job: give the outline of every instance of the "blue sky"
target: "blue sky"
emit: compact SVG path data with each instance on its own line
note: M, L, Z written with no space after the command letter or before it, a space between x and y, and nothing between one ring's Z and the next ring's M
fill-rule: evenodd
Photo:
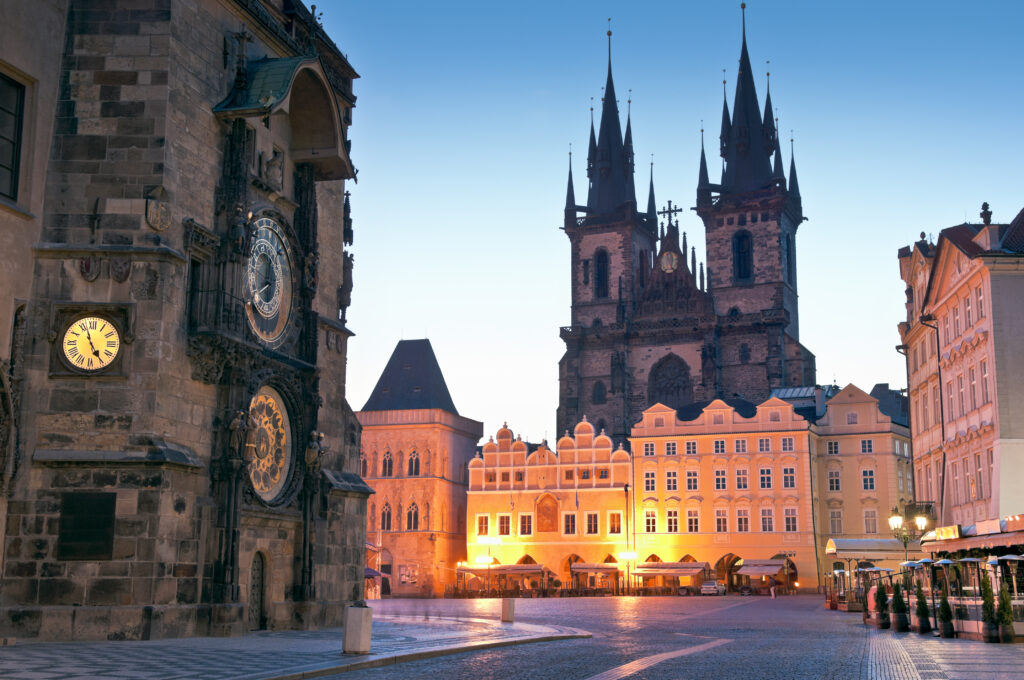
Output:
M348 399L355 410L363 406L398 339L430 338L460 414L485 422L485 439L504 422L532 441L554 437L558 361L564 350L557 328L569 322L569 241L561 231L569 144L573 144L577 199L583 202L590 98L599 103L607 66L607 18L612 17L612 66L623 119L631 92L638 194L645 197L652 152L658 204L694 205L703 118L713 182L720 170L716 149L725 67L731 108L742 32L739 2L546 2L319 2L325 27L360 74L351 138L360 181L350 186L355 227L353 304L349 311ZM752 2L747 7L747 41L763 106L767 70L784 139L792 128L806 221L797 242L802 342L817 355L818 383L905 386L904 360L895 351L904 298L896 256L898 247L965 220L977 221L982 200L991 203L995 221L1009 222L1024 205L1018 159L1024 156L1024 80L1018 43L1024 5L1007 2ZM690 211L679 222L702 261L703 228Z

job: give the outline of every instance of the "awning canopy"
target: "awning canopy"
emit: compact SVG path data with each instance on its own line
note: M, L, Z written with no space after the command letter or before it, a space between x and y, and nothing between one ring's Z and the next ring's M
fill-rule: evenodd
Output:
M369 567L365 567L364 572L364 578L377 578L382 576L381 572Z
M537 564L524 564L502 565L489 565L473 566L465 565L457 567L457 573L469 574L476 576L487 576L489 573L491 576L514 575L527 575L549 573L553 574L554 572L543 565Z
M899 540L894 538L873 538L869 539L847 538L830 538L826 545L825 554L834 556L841 559L863 559L868 561L881 560L892 560L905 561L906 552L920 552L921 546L920 541L913 541L908 544L905 552L903 543Z
M639 565L632 573L641 576L695 576L710 568L708 562L646 562Z
M588 563L578 562L571 564L570 569L573 572L588 573L606 573L619 571L619 565L616 563ZM625 568L623 564L623 569Z
M784 567L784 565L746 565L740 567L736 573L740 575L753 576L773 576L778 574Z
M946 540L925 540L925 550L933 554L940 552L954 553L961 550L978 549L987 549L999 547L1008 547L1024 545L1024 531L1011 531L1007 532L978 535L966 535L959 538ZM933 538L934 534L930 536L925 535L925 539Z

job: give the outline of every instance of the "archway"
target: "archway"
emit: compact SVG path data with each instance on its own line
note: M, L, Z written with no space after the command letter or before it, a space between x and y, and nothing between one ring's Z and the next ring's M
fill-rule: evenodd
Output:
M658 361L651 369L648 384L647 402L652 404L659 402L674 409L678 409L693 402L693 388L690 368L686 362L677 355L670 353Z
M777 559L784 560L785 564L778 577L780 582L779 584L784 590L791 591L795 586L794 584L798 583L798 573L796 565L787 555L781 554L777 554L771 559Z
M562 576L562 580L563 584L570 584L570 587L575 588L578 586L577 581L577 575L571 570L571 564L583 562L582 557L577 554L570 554L563 562L561 566L560 572Z
M731 553L727 553L718 560L715 565L715 571L716 579L726 585L727 591L736 589L741 585L739 582L742 577L736 575L737 565L741 560L741 558Z
M697 560L691 555L690 554L686 554L678 561L681 562L696 562Z
M529 554L525 554L516 564L523 564L527 565L538 564Z
M266 628L264 597L266 586L265 581L267 572L264 555L257 551L253 557L250 573L250 581L248 611L248 626L250 630L262 630Z

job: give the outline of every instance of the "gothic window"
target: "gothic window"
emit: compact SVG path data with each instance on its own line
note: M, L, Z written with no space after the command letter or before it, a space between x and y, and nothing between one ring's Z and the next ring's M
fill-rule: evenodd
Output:
M25 94L25 86L5 76L0 75L0 195L13 200L18 200L18 191L20 150L22 135L22 123Z
M752 277L752 241L750 233L744 230L736 233L733 238L732 242L733 252L733 276L735 281L749 281Z
M360 472L362 477L367 477L367 460L364 454L360 459Z
M739 358L741 363L749 363L750 359L750 349L748 345L744 343L745 344L741 344L739 351Z
M686 362L674 354L669 354L657 362L651 370L648 387L648 403L661 403L674 409L678 409L693 402L693 387L691 378L690 369Z
M383 455L381 466L381 477L389 477L393 476L393 460L390 451L386 451Z
M418 453L416 451L412 451L409 455L407 469L407 476L419 476L420 472L420 462Z
M606 389L603 381L599 381L594 384L592 399L593 404L604 404L606 401Z
M406 531L417 531L419 528L419 513L417 505L414 503L408 508L406 520Z
M381 510L380 531L391 531L391 522L392 512L389 504L385 504Z
M795 286L795 257L794 240L792 234L787 234L785 238L787 263L786 269L787 275L787 280L790 284Z
M589 285L590 281L590 259L586 259L582 261L582 267L583 285Z
M596 252L594 258L594 294L596 298L605 298L609 297L609 257L607 251L602 249Z

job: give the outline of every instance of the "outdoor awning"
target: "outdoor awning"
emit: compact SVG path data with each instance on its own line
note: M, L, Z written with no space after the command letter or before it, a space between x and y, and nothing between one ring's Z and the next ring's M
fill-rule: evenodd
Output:
M457 567L457 573L470 574L476 576L487 576L489 573L492 577L506 575L525 575L549 573L554 573L544 565L534 564L524 564L502 565L489 565L473 566L465 565Z
M364 572L364 578L376 578L382 576L381 572L369 567L365 567Z
M739 568L736 573L740 575L753 576L773 576L778 574L783 569L784 565L746 565Z
M571 564L570 569L573 572L588 573L606 573L619 571L619 565L615 563L586 563L578 562Z
M834 556L840 559L854 559L870 561L883 560L890 560L905 561L907 552L913 553L921 551L921 544L917 541L909 542L905 552L903 543L899 540L894 538L875 538L869 539L847 538L830 538L826 545L825 554Z
M947 552L952 553L973 548L982 549L1017 546L1024 544L1024 532L1020 531L1007 532L970 536L947 540L940 540L926 541L924 548L929 553Z
M697 575L710 568L707 562L647 562L639 565L632 573L641 576L676 576L685 577Z

